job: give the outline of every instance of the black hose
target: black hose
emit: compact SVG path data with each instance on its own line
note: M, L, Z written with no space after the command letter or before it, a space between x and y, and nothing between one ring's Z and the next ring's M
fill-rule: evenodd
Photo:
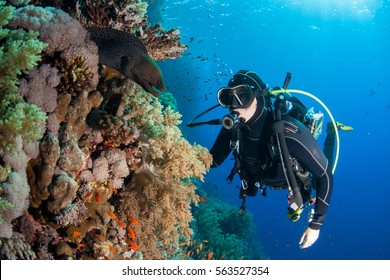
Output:
M299 208L303 205L303 201L293 169L291 163L289 150L288 150L284 133L284 122L282 119L282 111L285 105L285 100L283 95L280 95L275 102L275 118L276 120L274 124L274 132L276 133L278 145L280 153L283 170L285 175L289 190L292 194L290 200L290 205L296 204L297 208Z

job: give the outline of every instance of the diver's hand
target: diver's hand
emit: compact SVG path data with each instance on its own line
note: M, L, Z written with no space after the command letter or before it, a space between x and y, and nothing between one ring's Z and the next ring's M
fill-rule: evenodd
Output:
M309 228L307 228L305 232L303 234L299 242L300 248L302 249L310 247L313 243L315 243L319 236L320 230L316 230Z

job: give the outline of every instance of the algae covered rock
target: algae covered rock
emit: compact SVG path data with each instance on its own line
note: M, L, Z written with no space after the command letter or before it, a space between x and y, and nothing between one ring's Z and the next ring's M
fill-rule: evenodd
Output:
M57 214L61 210L69 205L73 200L75 198L78 186L77 182L72 178L65 174L55 177L53 184L49 187L49 191L51 195L48 205L48 210L53 213Z

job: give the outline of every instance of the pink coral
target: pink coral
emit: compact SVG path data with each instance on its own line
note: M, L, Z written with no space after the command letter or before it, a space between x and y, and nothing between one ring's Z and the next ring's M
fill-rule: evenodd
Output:
M121 178L125 177L129 175L129 170L126 161L126 152L118 149L112 148L104 152L104 153L108 160L108 162L110 166L110 172L113 177L117 178Z
M92 171L96 181L99 182L105 182L109 177L109 164L107 158L106 158L103 156L102 156L98 158L93 162L93 171Z
M16 218L22 215L23 211L27 209L29 205L28 199L30 188L27 179L26 168L28 157L23 149L22 138L17 136L15 139L15 146L13 152L6 152L1 155L5 163L11 167L12 171L9 175L6 182L2 182L4 194L2 194L2 198L10 202L13 206L3 211L3 218L4 222L0 225L0 237L10 238L13 233L12 225L11 222Z
M43 111L49 113L54 111L57 106L57 92L55 87L59 85L60 81L60 77L58 74L58 69L54 68L47 64L43 64L41 67L31 70L29 74L26 78L20 80L20 87L19 85L20 94L25 97L27 102L34 104L39 107Z
M83 202L84 201L78 200L74 203L69 205L64 209L61 211L59 215L55 217L56 223L64 227L71 225L77 225L81 223L87 216L87 209Z
M54 113L50 113L48 116L47 123L46 121L47 132L52 135L56 137L58 137L58 133L60 126L60 122L58 119L57 115Z
M10 21L9 26L17 28L23 28L39 32L41 40L49 45L45 50L46 55L53 56L57 53L60 53L62 59L66 61L70 60L74 60L78 57L84 57L85 62L94 75L92 87L96 87L98 80L98 54L96 45L90 41L87 31L83 28L81 24L63 11L50 7L43 8L30 5L17 9L12 20Z
M129 176L129 170L127 165L126 156L126 152L119 149L114 148L110 148L110 149L103 151L99 157L93 162L93 173L97 182L106 182L110 177L110 183L115 185L115 189L121 187L122 183L121 177L122 178Z
M28 208L29 204L28 199L29 191L29 187L27 181L27 177L25 172L12 172L9 176L7 182L3 183L3 188L5 192L4 198L13 204L13 207L7 209L3 212L3 216L4 222L0 226L0 237L11 238L13 231L11 222L16 218L22 215L24 211Z
M23 215L20 219L20 232L24 235L26 240L30 245L34 243L36 241L37 237L36 235L38 231L40 231L42 227L40 223L34 220L34 218L27 210L25 211L24 211Z

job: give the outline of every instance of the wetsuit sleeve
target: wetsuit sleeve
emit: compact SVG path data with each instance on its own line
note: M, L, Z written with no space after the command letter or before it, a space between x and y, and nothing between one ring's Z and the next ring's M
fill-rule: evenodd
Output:
M214 144L211 149L210 152L213 157L213 162L211 166L211 168L217 167L221 165L230 153L232 151L230 147L231 132L230 132L224 128L222 128L219 133Z
M313 220L309 226L311 229L320 229L324 220L325 220L327 209L328 209L332 193L333 185L333 176L327 159L314 137L310 133L301 123L295 123L298 127L298 132L286 132L286 141L291 155L296 158L301 165L313 175L316 181L316 193L315 214Z

